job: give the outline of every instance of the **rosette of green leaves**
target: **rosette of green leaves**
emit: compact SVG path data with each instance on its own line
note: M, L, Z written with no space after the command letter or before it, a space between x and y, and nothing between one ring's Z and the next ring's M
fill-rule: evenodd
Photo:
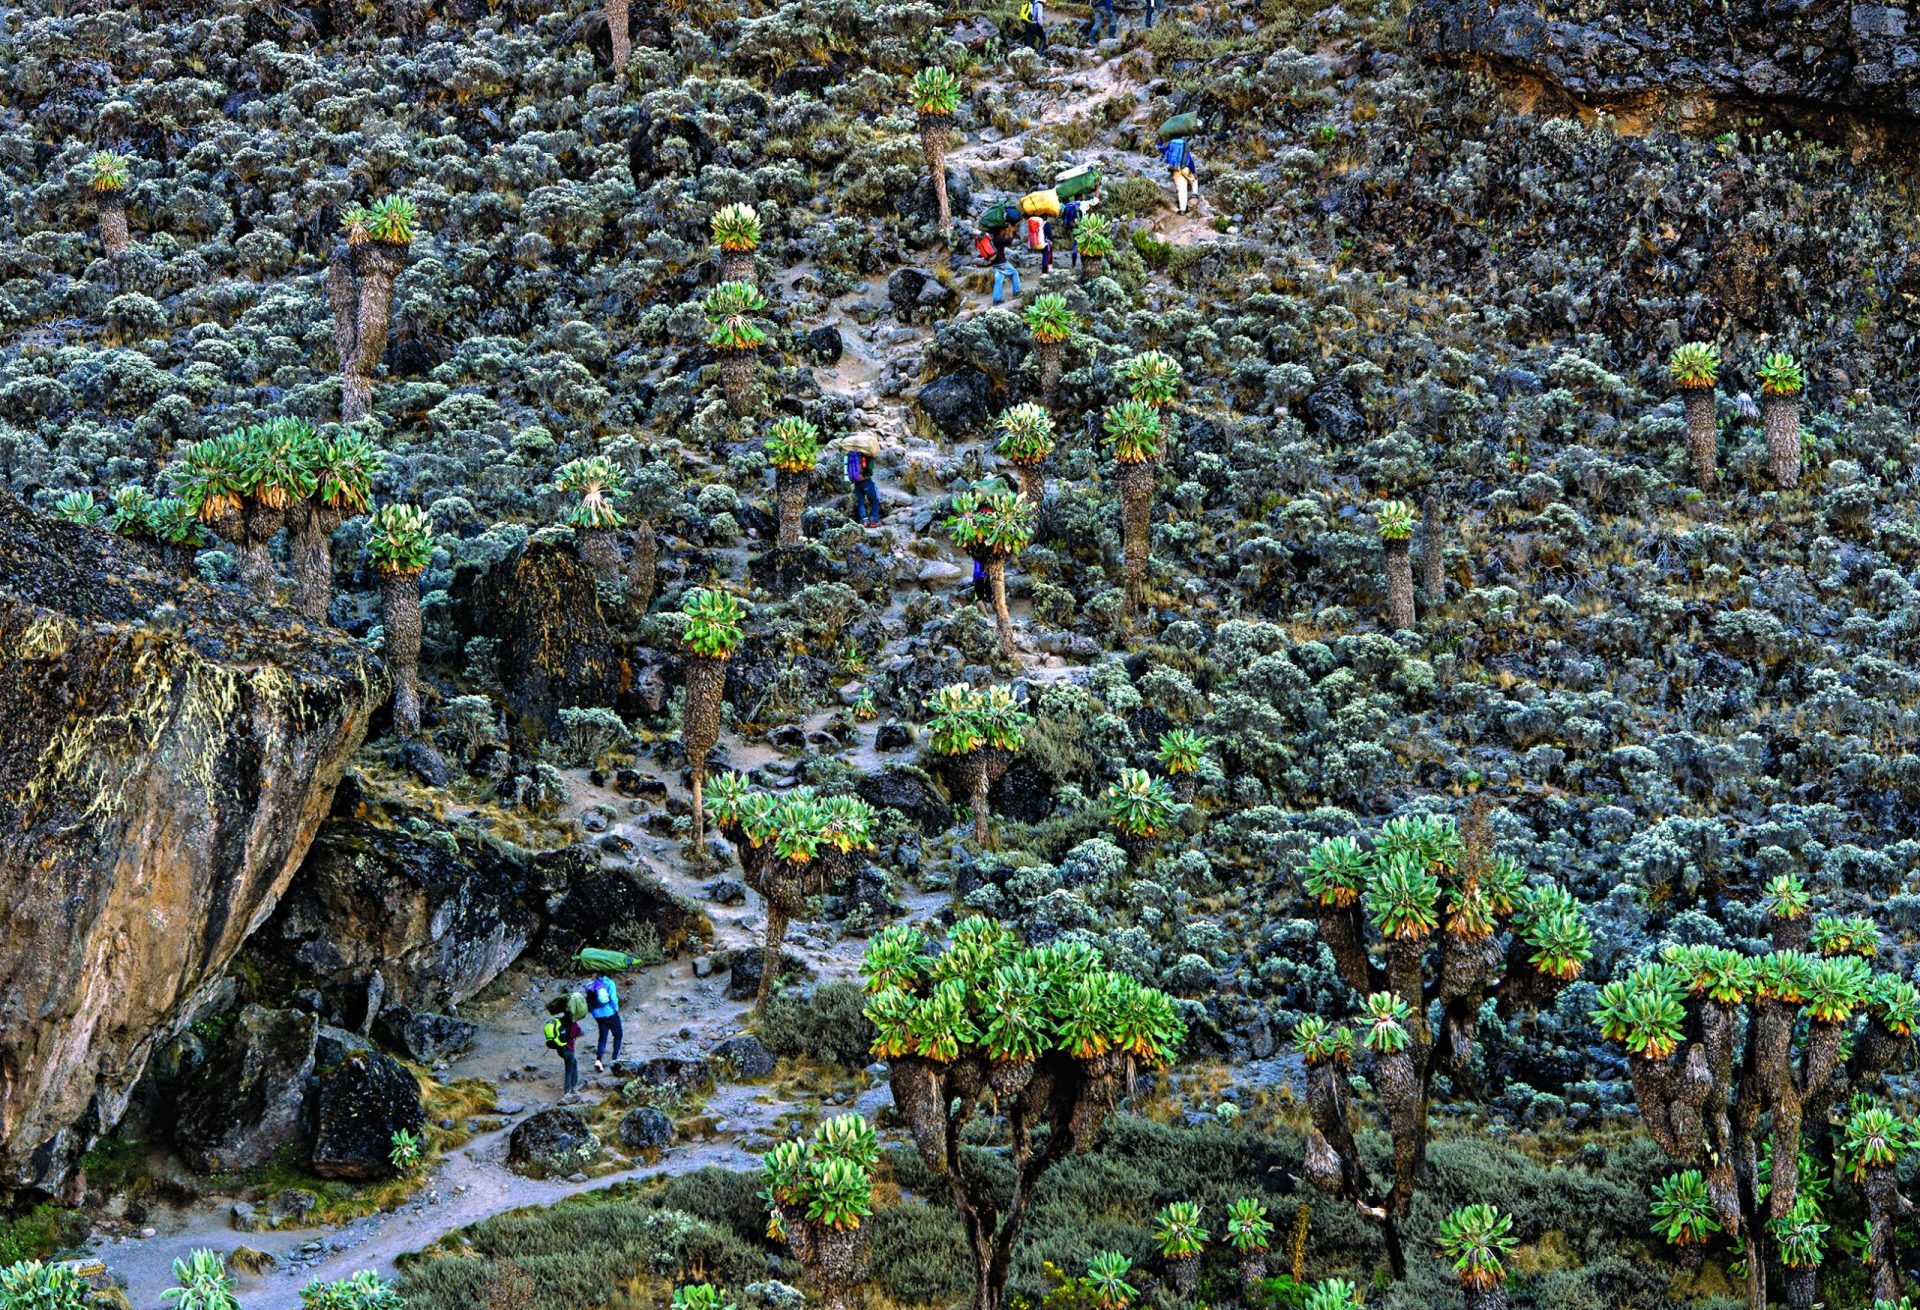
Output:
M1144 401L1128 398L1109 408L1103 420L1103 427L1116 462L1123 464L1144 464L1159 459L1164 441L1163 425L1158 411Z
M1798 395L1804 390L1805 380L1803 369L1789 352L1775 352L1766 356L1756 373L1764 395L1786 397Z
M1181 366L1175 358L1159 350L1149 350L1133 355L1116 366L1115 373L1126 385L1131 397L1157 409L1166 407L1174 401L1182 375Z
M417 207L410 198L403 196L390 196L377 201L365 211L365 228L369 239L385 244L404 247L411 244L416 235Z
M1671 353L1668 366L1670 376L1676 387L1682 390L1702 390L1712 388L1716 383L1721 357L1718 347L1710 343L1693 342L1680 345Z
M103 522L106 513L104 508L96 502L91 490L84 489L65 492L54 501L52 512L55 516L68 522L86 526L98 526Z
M771 425L764 447L768 459L776 468L789 473L801 474L814 472L821 448L818 427L802 417L785 415Z
M724 659L730 657L744 639L742 626L747 612L744 603L731 593L717 588L693 590L683 601L682 610L687 620L682 642L695 656Z
M424 511L414 506L391 504L378 508L371 517L367 551L370 560L379 571L394 574L418 574L430 563L433 551L433 532L431 522Z
M1345 908L1357 903L1369 879L1372 869L1372 860L1351 837L1337 836L1323 840L1315 846L1299 872L1303 889L1323 905Z
M1056 344L1067 340L1078 325L1078 316L1070 309L1064 296L1058 293L1043 293L1033 298L1024 311L1024 318L1034 341L1044 344Z
M915 109L919 114L945 117L957 113L962 97L962 89L958 78L946 68L935 65L921 69L912 79L911 93Z
M1203 1251L1210 1234L1203 1225L1200 1207L1193 1201L1175 1201L1165 1204L1155 1216L1154 1238L1164 1258L1176 1260L1198 1255Z
M1197 772L1209 743L1207 739L1188 729L1175 728L1162 732L1157 745L1157 757L1168 775L1175 776Z
M1397 542L1410 540L1416 521L1416 514L1412 505L1403 501L1393 500L1382 503L1376 510L1376 525L1381 541Z
M100 149L90 155L85 165L91 187L96 192L123 192L129 183L131 159L124 153L111 149Z
M957 494L952 500L952 513L942 524L956 545L978 558L1006 558L1019 554L1031 541L1034 524L1034 507L1023 495L1009 491L981 493L970 489Z
M725 282L712 289L702 301L702 309L710 328L708 343L718 350L756 350L767 342L766 333L752 320L767 309L767 301L758 288L749 282Z
M625 472L603 455L595 455L570 461L555 471L555 486L561 490L577 493L581 499L568 514L567 523L577 528L611 528L621 526L626 520L614 507L609 498L620 495L625 489Z
M1511 1235L1512 1219L1489 1205L1481 1203L1455 1209L1441 1222L1436 1241L1441 1256L1452 1261L1454 1270L1463 1287L1489 1289L1500 1286L1506 1277L1502 1258L1517 1244Z
M1230 1245L1242 1253L1267 1250L1275 1226L1267 1219L1267 1207L1255 1197L1241 1197L1229 1203L1227 1210L1228 1219L1226 1233Z
M1378 1052L1397 1052L1406 1049L1410 1039L1405 1023L1411 1017L1412 1011L1405 1001L1390 992L1376 992L1364 999L1362 1016L1366 1027L1362 1040L1368 1048Z
M1115 250L1116 239L1112 221L1103 214L1096 212L1082 216L1074 230L1075 247L1081 256L1099 259L1109 258Z
M1722 1230L1701 1171L1691 1169L1672 1174L1654 1186L1651 1210L1654 1220L1652 1231L1670 1244L1684 1247L1703 1243L1715 1232Z
M1176 800L1170 787L1164 779L1152 776L1140 769L1129 768L1122 771L1120 779L1109 786L1103 797L1109 823L1123 835L1138 838L1155 837L1171 823L1176 806Z
M1117 1252L1106 1251L1096 1253L1089 1261L1085 1280L1102 1310L1123 1310L1140 1292L1126 1280L1132 1268L1131 1260Z
M753 206L741 203L730 203L716 210L710 220L711 235L716 245L723 251L730 253L748 253L754 251L761 242L761 224L757 211Z
M1389 857L1383 864L1376 858L1366 892L1367 911L1376 927L1386 938L1412 941L1422 940L1436 929L1440 886L1437 878L1413 855L1401 853Z
M1029 401L1008 408L1000 417L1001 434L996 445L996 451L1003 458L1016 465L1035 466L1045 461L1054 451L1056 444L1055 425L1050 413L1041 405Z

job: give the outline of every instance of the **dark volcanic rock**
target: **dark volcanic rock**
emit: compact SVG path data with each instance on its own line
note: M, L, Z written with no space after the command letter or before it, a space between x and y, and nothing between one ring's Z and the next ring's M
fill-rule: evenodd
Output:
M991 388L988 376L977 369L967 368L935 379L920 389L917 398L920 407L940 430L950 437L958 437L978 429L987 419Z
M568 891L550 908L550 921L542 950L549 963L560 966L585 945L617 949L633 949L642 927L652 927L660 947L670 954L680 946L692 921L688 910L659 883L627 871L615 869L579 873L571 881Z
M776 1061L757 1037L750 1034L744 1034L726 1039L713 1048L711 1055L715 1061L723 1062L734 1078L749 1080L770 1075L776 1067Z
M459 1054L470 1048L478 1032L478 1024L450 1016L411 1010L404 1006L393 1006L382 1012L375 1026L376 1035L395 1046L417 1063L427 1064Z
M1640 102L1651 96L1702 96L1731 106L1764 105L1797 122L1808 114L1920 115L1920 26L1905 6L1810 0L1783 6L1739 0L1729 6L1604 4L1578 7L1518 0L1417 0L1410 19L1415 42L1434 56L1481 61L1538 76L1586 104Z
M289 974L340 992L364 990L376 970L382 975L386 1001L422 1009L452 1005L475 994L528 947L540 928L539 908L552 873L545 868L553 856L530 858L502 847L423 828L423 835L361 819L338 819L327 822L277 912L257 937L255 947Z
M464 571L454 579L454 607L463 640L480 634L497 641L496 662L505 702L530 740L543 743L550 735L558 709L566 707L612 707L631 679L601 608L594 575L570 548L531 540L515 548L487 573Z
M621 1120L618 1131L622 1144L630 1150L655 1150L667 1148L673 1141L673 1126L667 1115L659 1109L648 1106L634 1109Z
M418 1082L395 1059L361 1043L330 1068L322 1069L316 1098L312 1169L319 1177L352 1180L371 1180L392 1176L396 1171L390 1159L392 1137L403 1130L418 1136L426 1122Z
M189 1167L205 1172L237 1171L265 1164L279 1146L304 1135L303 1108L315 1058L316 1020L310 1013L245 1006L207 1061L181 1081L175 1140Z
M109 533L36 516L10 495L0 494L0 921L0 1185L57 1189L94 1136L118 1122L151 1052L276 903L328 809L333 790L387 689L379 666L341 632L314 630L289 609L247 604L238 593L148 570L146 558Z
M733 1000L748 1000L757 996L765 950L758 945L743 950L733 957L726 993L727 998ZM778 981L790 984L797 981L810 980L814 975L812 968L803 960L783 950L780 955Z
M808 354L817 361L828 364L837 363L844 353L844 340L838 328L828 325L814 329L804 337L803 344Z
M508 1165L514 1172L537 1178L569 1176L598 1160L603 1145L578 1112L563 1108L551 1108L532 1115L515 1127L509 1138Z
M917 317L938 316L950 311L958 301L958 294L941 282L931 270L914 267L902 267L890 274L887 283L889 301L896 315L904 321L912 321Z
M887 766L878 772L863 775L855 780L855 790L862 799L877 809L895 809L927 835L936 835L952 823L951 803L931 776L916 767L896 764Z

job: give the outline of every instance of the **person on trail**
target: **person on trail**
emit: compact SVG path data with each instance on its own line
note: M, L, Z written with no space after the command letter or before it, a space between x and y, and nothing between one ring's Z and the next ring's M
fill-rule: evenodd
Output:
M1178 213L1187 213L1189 193L1197 200L1200 194L1197 182L1197 161L1186 139L1181 137L1168 141L1162 149L1163 160L1169 169L1176 193Z
M1044 23L1043 0L1019 0L1018 16L1023 26L1021 35L1037 53L1046 53L1047 45Z
M1013 295L1017 297L1022 293L1018 267L1014 262L1014 249L1015 235L1013 227L1010 223L996 232L982 232L976 243L976 251L993 270L992 304L1003 303L1005 283L1011 281Z
M1026 218L1027 242L1029 248L1039 253L1041 260L1041 271L1043 276L1050 271L1053 256L1051 223L1045 216L1033 215Z
M1092 0L1090 20L1085 35L1089 43L1097 43L1100 38L1100 31L1104 24L1107 37L1117 38L1119 27L1118 19L1112 0Z
M575 1043L585 1033L580 1021L588 1016L589 1008L586 996L581 991L574 991L565 998L548 1006L552 1016L543 1027L546 1046L560 1054L564 1068L562 1101L576 1096L579 1080Z
M847 439L846 477L853 487L856 518L866 527L878 526L881 520L881 507L873 476L874 458L878 451L878 441L870 434L863 433Z
M617 988L612 979L603 974L592 979L587 985L586 992L591 1014L597 1025L598 1033L594 1066L597 1073L605 1072L608 1038L612 1038L612 1060L618 1063L623 1039L623 1027L619 1011L619 998Z
M982 562L977 557L973 560L972 575L972 597L975 605L990 608L992 603L990 588Z
M1151 30L1155 24L1157 7L1156 0L1146 0L1143 19L1142 30Z

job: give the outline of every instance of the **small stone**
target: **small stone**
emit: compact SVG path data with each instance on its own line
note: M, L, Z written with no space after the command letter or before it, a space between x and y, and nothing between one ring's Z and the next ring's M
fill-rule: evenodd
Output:
M709 977L713 971L713 962L710 956L702 955L694 957L692 964L692 969L695 976L703 979Z
M942 586L955 584L966 573L961 567L949 561L943 560L930 560L916 573L916 580L922 584L932 586Z

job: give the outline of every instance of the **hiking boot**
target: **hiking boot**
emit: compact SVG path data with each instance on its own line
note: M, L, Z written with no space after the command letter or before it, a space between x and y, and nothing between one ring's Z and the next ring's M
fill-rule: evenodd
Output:
M605 1073L605 1068L603 1062L597 1057L594 1062L594 1069L596 1073Z

